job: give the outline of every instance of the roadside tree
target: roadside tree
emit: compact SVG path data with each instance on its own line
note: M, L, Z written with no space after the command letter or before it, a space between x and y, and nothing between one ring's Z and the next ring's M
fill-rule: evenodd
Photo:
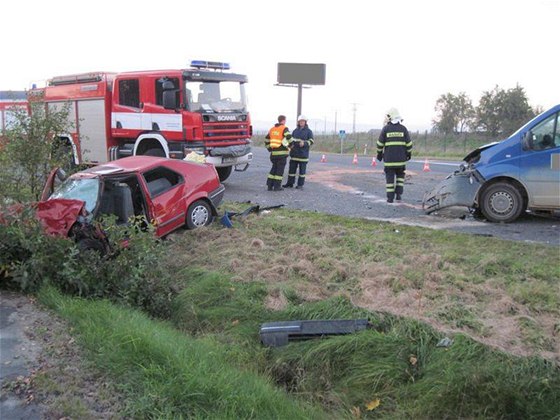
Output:
M443 134L447 134L463 133L467 127L471 125L474 115L474 109L471 100L465 92L461 92L457 95L449 93L441 95L437 100L435 108L437 115L432 123L435 130Z
M38 200L48 174L53 167L62 166L70 160L71 151L68 147L60 145L59 134L72 131L72 124L68 121L69 105L63 106L57 109L47 109L40 97L31 102L31 113L22 107L13 109L13 121L5 132L6 142L0 151L0 195L2 199L1 205L11 202L20 202L32 200Z
M476 109L476 120L475 127L494 137L501 135L508 136L526 121L535 116L535 113L529 105L524 89L518 85L514 88L505 90L496 85L493 90L484 92Z

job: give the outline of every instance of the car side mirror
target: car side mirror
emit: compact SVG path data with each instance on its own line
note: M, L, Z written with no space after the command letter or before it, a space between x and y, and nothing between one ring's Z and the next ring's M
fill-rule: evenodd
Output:
M522 149L525 150L529 150L533 149L533 145L534 135L531 130L529 130L523 135L522 142Z

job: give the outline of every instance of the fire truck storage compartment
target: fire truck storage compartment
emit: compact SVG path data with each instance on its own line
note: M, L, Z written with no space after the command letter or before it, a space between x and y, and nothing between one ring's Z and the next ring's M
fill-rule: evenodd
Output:
M78 132L83 162L103 163L107 161L105 107L105 103L103 99L89 99L85 100L60 102L52 102L48 104L49 108L59 111L67 104L69 104L68 113L68 121L72 130Z
M84 100L78 101L79 129L82 152L85 161L90 162L107 162L107 156L106 122L105 117L105 103L103 99L96 99L94 100Z

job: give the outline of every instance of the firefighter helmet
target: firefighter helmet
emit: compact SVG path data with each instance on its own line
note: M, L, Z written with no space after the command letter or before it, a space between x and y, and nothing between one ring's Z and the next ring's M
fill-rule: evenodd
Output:
M395 124L401 121L402 121L402 117L401 117L399 112L396 108L392 108L387 111L387 116L390 121Z
M306 121L308 121L306 116L302 114L302 116L301 114L298 118L298 122L303 120L304 121L308 122Z

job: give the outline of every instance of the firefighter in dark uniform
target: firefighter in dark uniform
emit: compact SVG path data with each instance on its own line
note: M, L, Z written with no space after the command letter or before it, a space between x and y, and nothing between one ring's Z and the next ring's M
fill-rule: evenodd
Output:
M383 128L377 142L377 160L384 160L384 170L386 177L386 186L387 202L392 204L394 200L401 201L403 192L405 176L406 162L411 159L412 143L409 133L406 127L401 124L402 119L398 111L394 107L387 112L386 120L386 124Z
M282 187L287 188L292 188L294 185L299 166L299 174L296 189L302 189L305 182L306 170L309 159L309 154L310 146L314 143L312 130L310 130L307 124L307 118L303 115L298 116L298 126L292 133L292 139L290 145L290 157L288 177L287 183Z
M269 131L265 138L265 145L270 154L270 159L273 164L267 179L267 186L269 191L279 191L283 190L281 185L289 151L290 140L292 137L289 129L285 126L286 118L283 114L278 117L278 122Z

